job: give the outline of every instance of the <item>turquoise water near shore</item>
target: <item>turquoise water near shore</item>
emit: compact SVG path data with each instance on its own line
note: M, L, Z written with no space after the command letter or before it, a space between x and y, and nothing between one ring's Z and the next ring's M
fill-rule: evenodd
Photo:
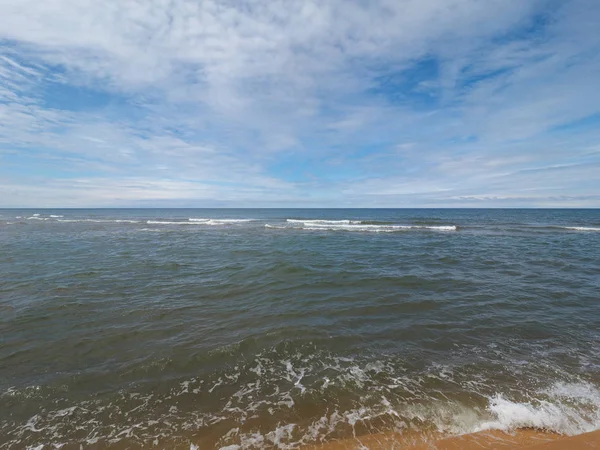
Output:
M553 210L199 209L39 210L0 210L0 448L292 448L356 434L403 429L454 433L531 426L573 434L600 428L600 210Z

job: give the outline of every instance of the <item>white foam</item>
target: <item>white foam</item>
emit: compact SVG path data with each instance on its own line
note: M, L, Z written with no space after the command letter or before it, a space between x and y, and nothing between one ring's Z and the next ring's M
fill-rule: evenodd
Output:
M403 229L403 228L391 226L362 225L358 226L348 225L328 225L324 226L313 225L309 226L301 227L301 229L309 231L342 231L375 232L390 232L399 231Z
M287 229L299 229L311 231L344 231L367 232L397 232L411 230L454 231L458 230L455 225L434 226L414 225L382 225L355 223L351 223L351 221L330 221L327 223L320 223L328 221L301 221L293 219L288 219L288 222L295 224L301 224L304 226L280 226L268 224L265 225L266 228Z
M211 224L224 223L222 224L237 223L244 223L253 221L256 219L216 219L196 218L189 218L188 220L191 222L195 222Z
M567 399L574 400L581 403L590 403L598 406L598 413L600 413L600 389L589 383L572 383L558 382L545 391L550 397L558 399Z
M600 232L600 227L565 227L566 229L578 231L596 232Z
M197 225L199 224L194 222L180 221L161 221L149 220L145 223L149 224L164 225Z
M285 219L289 223L297 223L309 225L324 225L347 224L361 224L362 222L358 220L325 220L317 219L313 220L299 219Z
M61 218L65 216L62 215L50 215L51 218Z
M457 226L455 225L449 225L445 226L422 226L417 228L422 228L427 229L441 231L457 231Z
M539 402L535 405L531 403L519 403L505 399L502 395L498 395L490 400L489 411L496 417L492 420L484 422L477 426L474 431L478 431L490 429L496 429L508 431L520 428L531 428L551 430L571 435L587 431L587 427L584 426L584 430L580 430L580 425L586 425L572 422L559 405L554 404L544 401Z
M543 428L567 434L576 434L597 429L600 423L600 387L592 383L563 381L552 384L545 390L521 391L516 400L513 390L494 395L487 389L489 403L487 411L450 399L442 399L430 395L430 376L461 385L452 366L433 364L419 377L399 370L394 359L381 358L364 360L358 357L348 358L319 351L307 354L300 352L283 355L276 349L257 354L255 359L208 378L193 378L179 382L171 388L168 398L157 394L122 393L127 399L125 411L122 400L107 405L95 400L55 411L45 411L31 418L25 425L17 424L11 432L19 437L26 437L36 433L36 437L50 439L45 448L52 448L53 440L61 437L61 432L70 433L68 425L89 426L89 416L96 414L115 414L108 427L95 426L85 441L90 445L101 439L113 445L124 439L135 439L142 443L171 438L192 427L210 426L220 423L228 429L211 448L230 450L265 448L291 449L304 447L362 430L397 430L422 424L426 430L436 430L444 433L459 434L488 429L512 430L523 427ZM346 406L332 405L310 424L300 418L297 424L280 422L267 429L252 427L252 422L267 412L273 416L294 417L294 399L326 393L325 398L347 388L365 395ZM162 407L177 404L177 397L189 398L191 394L212 395L227 402L218 412L188 415L174 407ZM133 412L138 410L165 413L136 423ZM22 395L16 389L10 388L4 395ZM190 450L200 448L197 444L187 441ZM131 414L132 420L117 421ZM477 396L486 394L469 388Z
M230 225L234 224L251 222L256 219L224 219L194 218L189 218L186 222L185 220L181 221L155 220L148 220L146 224L165 225L200 225L215 226Z
M503 395L498 394L490 398L488 409L493 416L493 420L485 421L476 426L474 432L488 429L511 430L519 428L534 428L548 430L568 435L575 435L600 429L600 391L594 386L587 383L566 383L562 382L555 384L540 395L543 399L533 399L529 402L517 402L506 399Z
M158 225L197 225L195 226L202 225L218 225L220 224L205 222L200 222L178 221L161 221L149 220L145 223L149 224Z
M92 223L141 223L137 220L123 219L57 219L58 222L69 223L89 222Z

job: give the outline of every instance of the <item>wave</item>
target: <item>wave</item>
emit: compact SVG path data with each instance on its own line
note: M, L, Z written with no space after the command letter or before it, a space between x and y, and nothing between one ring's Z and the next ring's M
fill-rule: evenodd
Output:
M43 443L52 448L64 444L112 445L145 447L158 438L164 448L174 447L169 440L176 442L192 428L207 432L204 437L218 429L213 445L197 443L202 448L253 449L268 448L302 448L334 439L398 429L447 434L461 434L493 429L508 431L524 428L536 428L573 436L600 428L600 392L597 385L565 375L566 379L548 379L545 389L510 384L504 388L495 384L482 373L473 373L472 369L432 364L417 372L407 372L403 361L392 356L370 357L336 355L307 343L302 349L279 345L202 376L161 382L161 388L132 392L120 391L109 399L91 398L78 403L64 401L54 410L50 408L37 413L28 420L7 425L3 432L22 448ZM49 395L46 386L19 389L11 388L0 396L20 401ZM226 353L239 354L241 342L232 347L227 345L213 354L215 363ZM303 416L301 410L314 399L315 415ZM199 411L195 406L199 400L212 407ZM78 434L81 426L91 430L87 438ZM455 396L451 393L457 388L468 396Z
M57 222L70 223L82 223L86 222L95 223L140 223L140 220L120 219L57 219Z
M220 219L200 218L189 218L188 221L197 223L214 224L226 224L245 223L254 221L256 219Z
M193 218L189 218L187 221L183 220L179 221L159 220L150 220L146 221L147 224L160 225L205 225L212 226L227 225L231 225L245 223L255 220L256 219L223 219Z
M386 226L382 225L332 225L334 224L326 225L322 225L312 224L311 226L307 226L300 228L304 230L315 231L344 231L367 232L392 232L405 231L410 229L412 227L408 227L396 225L390 225Z
M165 221L150 220L146 221L147 224L156 225L200 225L204 223L201 223L185 221Z
M48 221L66 223L83 223L87 222L92 223L140 223L140 220L124 219L93 219L89 218L83 219L64 219L62 215L50 215L47 217L43 217L38 214L30 217L26 217L23 219L27 220ZM16 219L21 219L21 216L17 216Z
M600 227L585 227L577 226L573 226L571 227L562 227L565 229L578 231L595 232L600 232Z
M600 227L580 226L570 225L572 226L562 225L552 225L554 224L540 225L522 224L516 223L518 224L511 224L505 227L497 228L502 231L515 232L526 231L540 233L577 231L588 232L596 232L600 231ZM480 229L484 229L490 227L490 225L482 224L475 227ZM492 230L496 227L491 226ZM470 226L475 228L474 224Z
M360 224L363 222L359 220L328 220L316 219L312 220L304 219L286 219L286 222L291 223L299 223L309 225L324 225L347 224Z
M269 224L265 224L265 228L283 229L298 229L312 231L343 231L366 232L399 232L413 230L450 231L457 231L457 226L453 225L428 226L422 225L386 225L364 224L359 222L355 224L350 221L331 221L324 223L321 221L294 221L293 223L300 223L304 226L282 226Z
M493 416L492 420L484 421L476 425L472 431L480 431L493 429L509 431L520 428L530 428L547 430L567 435L574 435L594 431L600 427L600 391L594 386L588 383L572 383L558 382L545 391L538 393L539 398L535 398L527 402L512 401L499 394L489 398L488 411Z
M457 231L458 227L455 225L449 225L445 226L439 225L441 226L416 226L412 228L418 228L434 230L443 231Z

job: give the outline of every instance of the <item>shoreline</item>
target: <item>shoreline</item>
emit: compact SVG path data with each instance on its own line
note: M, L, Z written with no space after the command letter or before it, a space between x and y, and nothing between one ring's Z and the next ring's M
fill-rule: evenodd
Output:
M592 449L600 449L600 430L594 431L573 436L562 435L555 432L524 428L509 432L497 430L489 430L457 436L447 437L429 435L425 436L415 432L410 433L387 432L328 442L318 445L305 446L300 450L395 450L473 450L496 449L565 450Z

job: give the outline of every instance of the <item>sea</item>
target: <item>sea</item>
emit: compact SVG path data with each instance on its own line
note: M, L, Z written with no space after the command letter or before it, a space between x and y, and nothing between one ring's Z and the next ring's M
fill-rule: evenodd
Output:
M600 210L421 209L0 209L0 449L294 449L339 439L386 431L455 434L493 429L506 430L529 427L572 435L600 428Z

